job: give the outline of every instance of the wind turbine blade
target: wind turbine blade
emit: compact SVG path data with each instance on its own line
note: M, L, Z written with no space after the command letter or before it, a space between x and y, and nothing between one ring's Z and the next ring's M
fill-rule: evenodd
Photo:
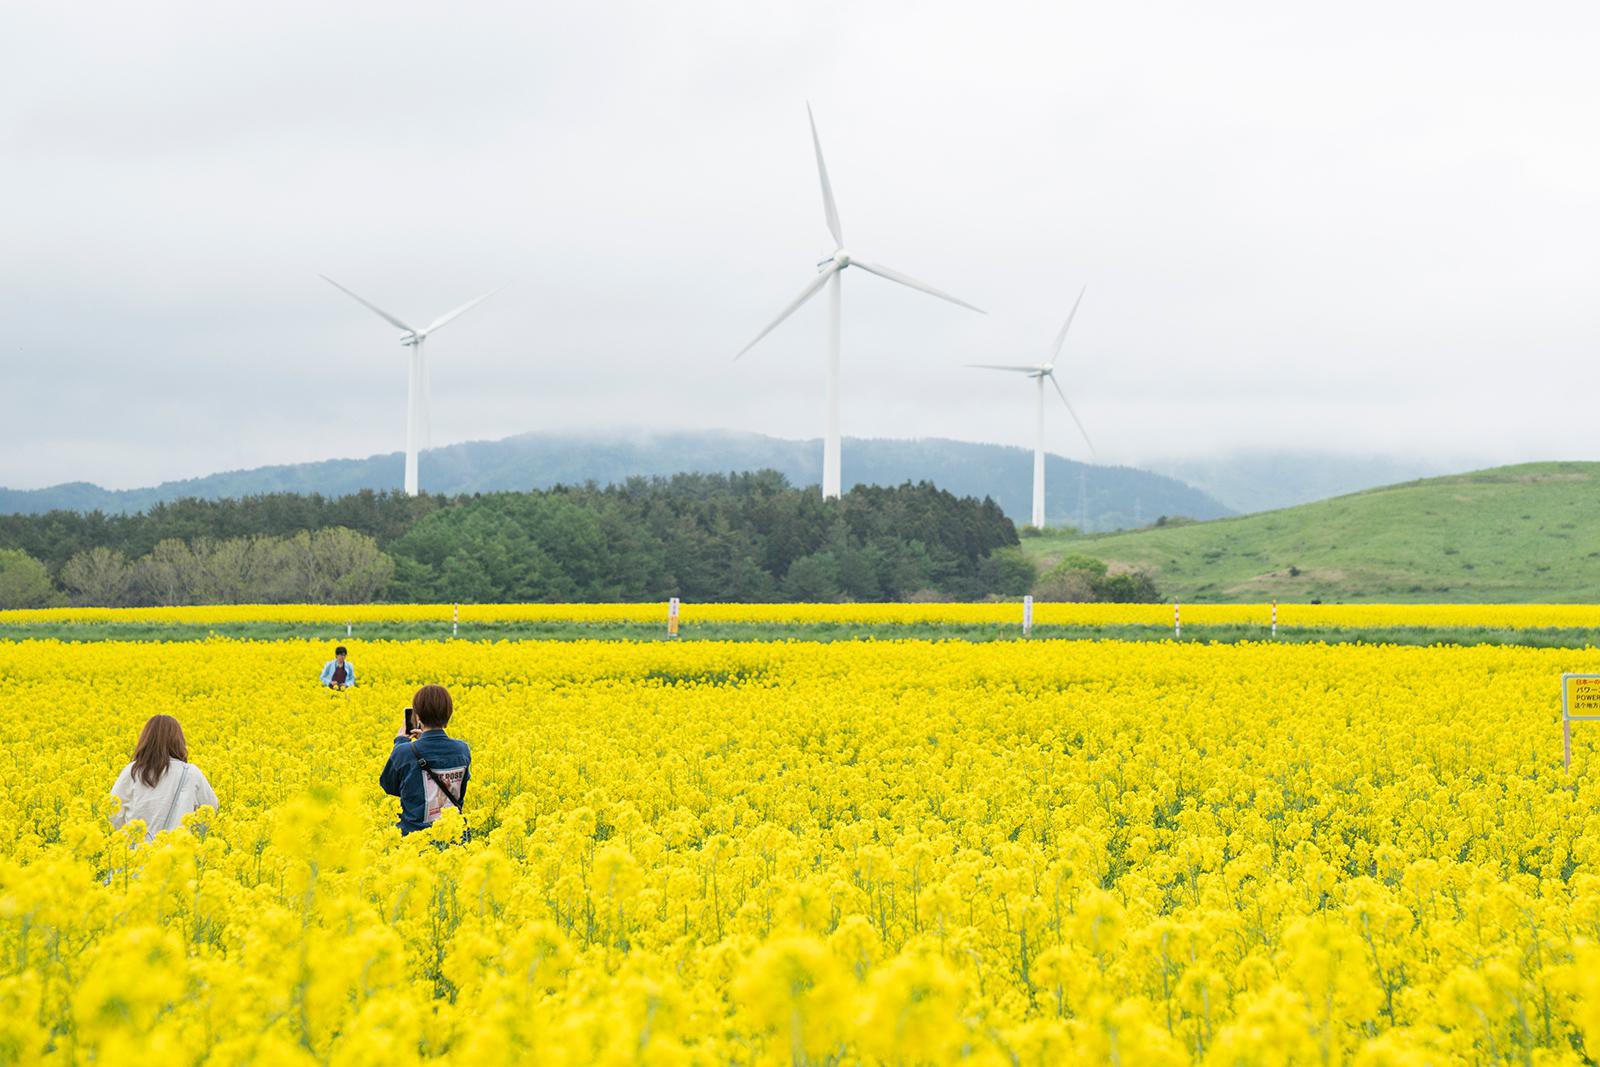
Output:
M357 294L325 275L318 274L318 276L401 330L414 334L419 332L395 316L371 303Z
M1095 449L1082 423L1053 374L1046 374L1078 428L1090 450L1091 455L1095 455Z
M820 179L826 222L835 241L836 250L844 245L842 229L822 151L819 138L811 108L808 101L807 109Z
M888 268L852 257L849 264L879 276L982 314L987 314L982 309L917 280Z
M837 264L830 263L802 292L793 302L789 305L748 344L735 355L735 361L741 357L758 343L815 294L839 269Z
M1004 371L1022 372L1036 374L1042 373L1044 369L1040 366L1018 365L974 364L967 364L966 367L981 369L990 369Z
M422 336L432 333L503 290L506 286L501 286L496 289L482 295L468 302L438 319L421 331Z
M1063 347L1066 337L1077 311L1086 290L1086 285L1080 289L1080 293L1056 339L1050 360L1051 366L1056 361Z

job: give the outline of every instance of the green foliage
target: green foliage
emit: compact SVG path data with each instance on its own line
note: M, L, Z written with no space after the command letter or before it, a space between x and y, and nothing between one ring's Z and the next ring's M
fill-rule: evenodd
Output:
M100 512L54 511L39 515L0 514L0 548L19 549L46 563L53 575L59 575L67 560L98 546L119 553L130 560L148 555L163 539L190 543L203 539L218 541L264 536L285 539L301 532L341 527L370 536L381 548L405 533L419 520L448 503L444 497L365 491L333 499L314 494L276 493L233 499L211 500L187 499L152 506L146 513L113 516Z
M125 603L133 580L133 569L121 552L102 546L97 546L70 558L61 568L61 583L67 590L74 605L117 605Z
M422 602L629 601L679 596L724 601L899 599L925 591L956 599L1019 594L1033 582L1034 565L1017 551L1017 531L993 501L958 498L928 484L856 488L837 501L825 501L812 489L796 489L771 471L752 474L635 479L603 489L593 485L443 499L367 493L335 500L280 494L237 501L182 501L136 516L53 514L0 517L0 541L48 545L60 583L76 603L115 605L307 601L338 603L382 598ZM337 516L351 518L357 527L318 524Z
M992 502L961 499L928 485L855 488L838 501L823 501L815 491L795 489L774 472L720 476L683 474L669 479L631 479L615 487L560 487L540 493L476 495L453 503L427 517L390 547L397 563L391 598L430 601L602 601L658 599L672 595L721 601L898 599L927 587L961 599L1014 587L1026 561L989 562L996 551L1017 544L1015 528Z
M1047 541L1068 541L1084 536L1084 532L1074 525L1054 525L1043 528L1028 526L1019 531L1019 535L1026 538Z
M201 538L191 544L172 537L158 542L147 555L130 564L120 553L100 545L75 556L63 566L61 578L76 604L110 606L307 602L312 603L350 603L374 600L388 587L394 573L394 562L379 550L373 538L339 527L279 538L261 536L220 540Z
M1063 558L1040 579L1034 590L1036 598L1047 601L1082 602L1143 603L1155 602L1161 599L1152 577L1143 571L1120 571L1113 574L1105 561L1089 555L1073 554Z
M1012 597L1019 597L1027 593L1033 586L1038 577L1038 566L1019 549L1006 548L995 551L980 564L979 572L980 582L990 594Z
M381 551L372 537L341 527L310 531L302 531L284 541L279 552L281 574L279 579L288 589L284 599L317 603L362 603L377 599L389 585L395 570L393 560Z
M1075 553L1063 558L1046 572L1035 584L1033 591L1035 598L1044 601L1069 602L1090 602L1096 599L1094 588L1095 583L1104 577L1107 568L1103 561Z
M48 569L40 562L23 551L0 549L0 609L45 607L54 605L61 599L51 583Z
M1105 576L1092 586L1097 600L1112 603L1153 603L1162 600L1153 578L1144 571L1127 571Z
M1077 553L1062 558L1048 574L1052 577L1070 573L1082 573L1091 580L1102 578L1107 574L1108 566L1104 561L1093 556Z
M826 550L796 559L790 566L783 580L782 588L785 599L797 601L818 602L837 600L840 592L840 570L838 562L830 551Z

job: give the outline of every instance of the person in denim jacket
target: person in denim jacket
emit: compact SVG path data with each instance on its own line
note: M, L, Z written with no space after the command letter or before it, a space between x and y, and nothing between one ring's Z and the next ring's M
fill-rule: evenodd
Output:
M391 754L380 776L380 785L387 794L399 798L401 807L398 825L403 835L427 828L448 808L461 809L470 775L471 753L467 743L448 736L445 730L453 711L451 696L443 686L425 685L415 693L412 704L416 729L396 735Z

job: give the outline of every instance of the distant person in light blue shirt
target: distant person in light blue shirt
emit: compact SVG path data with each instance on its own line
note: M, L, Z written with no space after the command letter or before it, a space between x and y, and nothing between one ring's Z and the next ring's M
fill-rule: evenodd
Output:
M330 688L347 688L355 685L354 666L347 661L347 650L343 645L335 649L335 657L326 663L321 674L321 685Z

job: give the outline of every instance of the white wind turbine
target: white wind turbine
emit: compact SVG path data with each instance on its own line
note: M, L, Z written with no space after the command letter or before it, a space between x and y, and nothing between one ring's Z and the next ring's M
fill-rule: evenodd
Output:
M404 482L405 493L415 496L418 492L418 449L429 435L431 383L424 354L424 342L428 336L498 292L497 289L476 298L441 317L420 330L411 326L325 275L318 275L323 279L397 328L405 332L400 344L411 348L408 382Z
M817 265L818 275L797 298L735 356L739 359L826 285L829 297L828 342L825 386L826 400L822 492L825 499L841 496L839 394L841 290L840 273L851 266L983 314L981 309L919 281L883 266L867 262L845 251L842 230L814 120L808 103L807 108L819 174L826 222L837 248L832 256Z
M1036 432L1033 473L1032 526L1042 529L1045 524L1045 489L1044 468L1045 452L1044 419L1045 399L1044 384L1047 378L1059 395L1093 455L1094 448L1081 421L1072 407L1054 374L1055 364L1059 358L1068 332L1086 290L1086 285L1080 293L1056 339L1049 361L1038 365L968 364L973 367L1023 373L1034 379L1037 385Z

